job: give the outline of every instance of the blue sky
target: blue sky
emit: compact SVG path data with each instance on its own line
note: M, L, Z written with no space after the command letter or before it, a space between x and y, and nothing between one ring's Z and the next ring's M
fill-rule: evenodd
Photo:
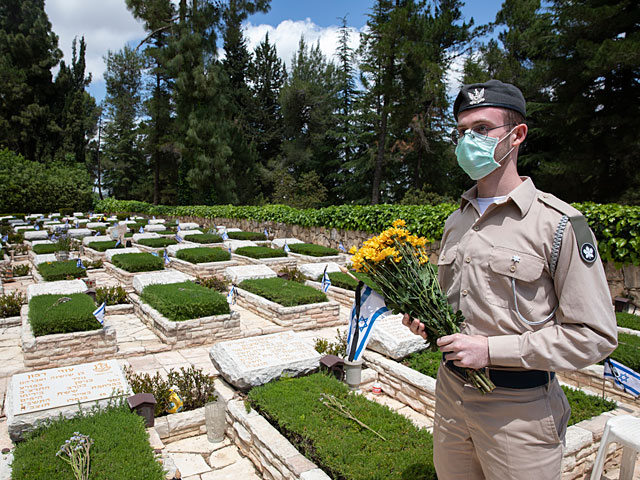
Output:
M252 15L245 24L245 34L250 51L254 49L268 31L271 42L276 44L280 57L288 64L297 47L301 34L311 44L319 43L324 54L331 59L335 52L338 36L337 31L342 17L346 15L348 24L352 29L351 41L353 48L357 46L359 35L365 25L374 0L272 0L269 13ZM145 35L142 25L126 9L125 0L103 0L99 2L83 0L46 0L45 9L52 24L53 31L59 36L59 45L65 56L65 60L69 62L73 37L84 36L87 43L87 70L93 75L89 91L99 103L104 97L105 91L103 76L105 68L104 58L108 51L119 51L125 44L136 46ZM466 21L473 17L476 25L492 22L503 0L467 0L462 12ZM453 71L450 76L453 90L456 76Z

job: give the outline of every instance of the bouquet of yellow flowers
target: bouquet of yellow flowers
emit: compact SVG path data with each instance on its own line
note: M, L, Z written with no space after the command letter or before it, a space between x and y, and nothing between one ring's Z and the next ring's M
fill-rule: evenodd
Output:
M377 236L367 240L358 251L354 246L349 253L353 253L352 264L355 271L365 273L378 287L385 299L386 306L394 313L405 313L419 320L424 324L427 340L433 350L437 350L436 340L440 337L460 332L459 325L464 321L464 317L460 311L454 313L438 283L436 270L430 262L425 246L429 242L426 238L413 235L405 228L406 224L403 220L395 220L391 227ZM491 392L495 387L489 378L480 371L467 369L467 378L483 393Z

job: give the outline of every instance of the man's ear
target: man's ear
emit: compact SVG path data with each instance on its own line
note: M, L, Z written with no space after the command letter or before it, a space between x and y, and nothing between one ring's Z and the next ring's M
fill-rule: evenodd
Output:
M526 124L522 123L523 124L518 124L513 131L512 134L515 134L515 140L513 140L512 145L514 146L518 146L523 143L526 138L528 130L528 126Z

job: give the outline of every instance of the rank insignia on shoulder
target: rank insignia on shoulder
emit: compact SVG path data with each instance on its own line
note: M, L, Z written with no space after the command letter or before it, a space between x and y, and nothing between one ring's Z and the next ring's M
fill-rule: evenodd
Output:
M591 243L585 242L580 247L580 252L581 258L588 263L592 263L597 259L595 247Z

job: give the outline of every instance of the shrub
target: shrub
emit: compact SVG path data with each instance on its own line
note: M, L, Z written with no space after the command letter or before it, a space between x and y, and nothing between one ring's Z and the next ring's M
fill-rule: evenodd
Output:
M241 255L256 259L265 258L270 258L285 257L288 255L283 250L268 248L270 247L252 246L246 247L241 247L235 250L236 255Z
M30 274L31 270L30 266L27 264L24 264L20 265L16 265L12 267L11 266L11 270L13 277L19 277L26 276Z
M202 370L191 367L187 369L182 368L178 371L171 369L168 374L166 380L157 372L153 377L146 373L137 375L132 369L127 367L125 371L126 378L134 393L149 393L153 394L157 402L155 407L154 416L159 417L166 415L169 404L170 387L176 386L183 403L183 411L190 411L204 406L207 402L215 401L217 397L214 393L214 377L204 374Z
M165 478L161 465L155 460L153 451L150 446L142 417L134 413L125 404L86 414L81 414L70 420L60 418L52 421L29 435L27 440L18 444L15 449L11 476L12 480L74 480L75 476L67 463L56 457L56 453L62 444L77 432L88 435L94 442L90 450L90 480L109 480L113 479L126 480L161 480Z
M102 328L100 324L93 315L96 306L91 298L87 294L79 293L67 295L42 295L33 297L29 303L29 321L35 336L39 336L51 334L94 330Z
M33 245L32 249L35 254L48 254L55 253L57 250L57 245L55 244L35 244L37 245Z
M571 407L571 414L568 425L573 425L581 421L589 419L616 408L616 402L604 399L599 396L590 395L583 392L563 385L562 388Z
M20 311L23 304L26 303L26 298L23 294L18 291L13 292L8 294L0 295L0 318L7 318L21 315L20 314Z
M300 283L305 283L306 277L295 266L291 268L287 267L282 268L278 273L278 277L283 278L283 279Z
M159 312L168 319L172 321L181 321L215 315L230 314L230 309L225 297L217 292L203 286L190 282L162 285L148 285L142 292L141 299Z
M236 231L232 232L227 232L230 239L242 240L257 241L262 241L267 240L266 236L261 232L249 232L241 231L239 232Z
M98 260L92 261L88 261L84 264L88 270L91 269L98 269L103 267L103 260L99 259Z
M215 234L204 233L202 234L191 234L184 237L185 240L192 242L203 244L222 243L222 236Z
M326 295L322 292L306 285L276 277L272 278L249 280L245 280L238 285L243 289L265 298L283 306L292 306L324 302L328 301Z
M195 247L197 248L182 249L176 252L176 257L180 259L194 264L212 262L227 261L231 258L231 254L227 251L220 248Z
M314 348L318 353L326 355L334 355L342 358L346 357L347 351L347 332L341 333L339 329L336 329L337 333L335 342L330 342L329 340L321 338L316 338L314 341Z
M40 263L37 267L40 274L41 274L45 281L55 281L76 278L86 277L86 270L77 266L77 260L69 260L67 261L61 261Z
M107 305L112 305L123 304L127 303L127 294L125 290L122 286L119 285L111 287L96 287L96 303L100 306L103 302Z
M129 253L125 254L119 254L112 256L112 263L117 267L129 272L142 272L160 270L164 270L164 262L162 258L149 253Z
M161 238L146 238L138 240L137 243L148 247L155 248L163 248L169 245L174 245L178 243L175 239L171 238L159 237Z
M59 212L62 217L68 217L73 216L74 210L74 208L68 208L64 207L66 208L60 208Z
M330 477L348 480L369 480L373 479L400 480L408 479L415 480L435 479L436 475L432 460L433 439L426 429L417 429L409 419L380 404L373 402L360 395L350 394L347 386L329 375L315 374L307 377L292 379L283 379L252 389L248 396L251 406L260 412L286 436L298 450L328 473ZM333 397L360 421L384 437L386 441L323 403L328 401ZM366 462L362 457L366 451Z
M427 348L426 349L409 355L402 360L402 364L432 378L437 378L437 372L442 359L442 352L438 351L432 351Z
M294 253L316 257L329 256L338 255L339 251L335 249L318 245L305 243L298 244L293 244L289 245L290 250Z
M93 183L85 166L77 163L71 164L56 162L44 163L26 160L21 156L6 149L0 149L0 211L8 212L29 209L26 213L52 211L57 211L62 206L67 208L71 207L79 211L89 209L93 203L92 192Z
M627 328L640 331L640 316L633 314L622 312L616 312L617 325L620 327Z
M215 290L219 292L227 292L230 282L224 279L213 276L214 277L199 277L196 279L196 283L208 288Z

